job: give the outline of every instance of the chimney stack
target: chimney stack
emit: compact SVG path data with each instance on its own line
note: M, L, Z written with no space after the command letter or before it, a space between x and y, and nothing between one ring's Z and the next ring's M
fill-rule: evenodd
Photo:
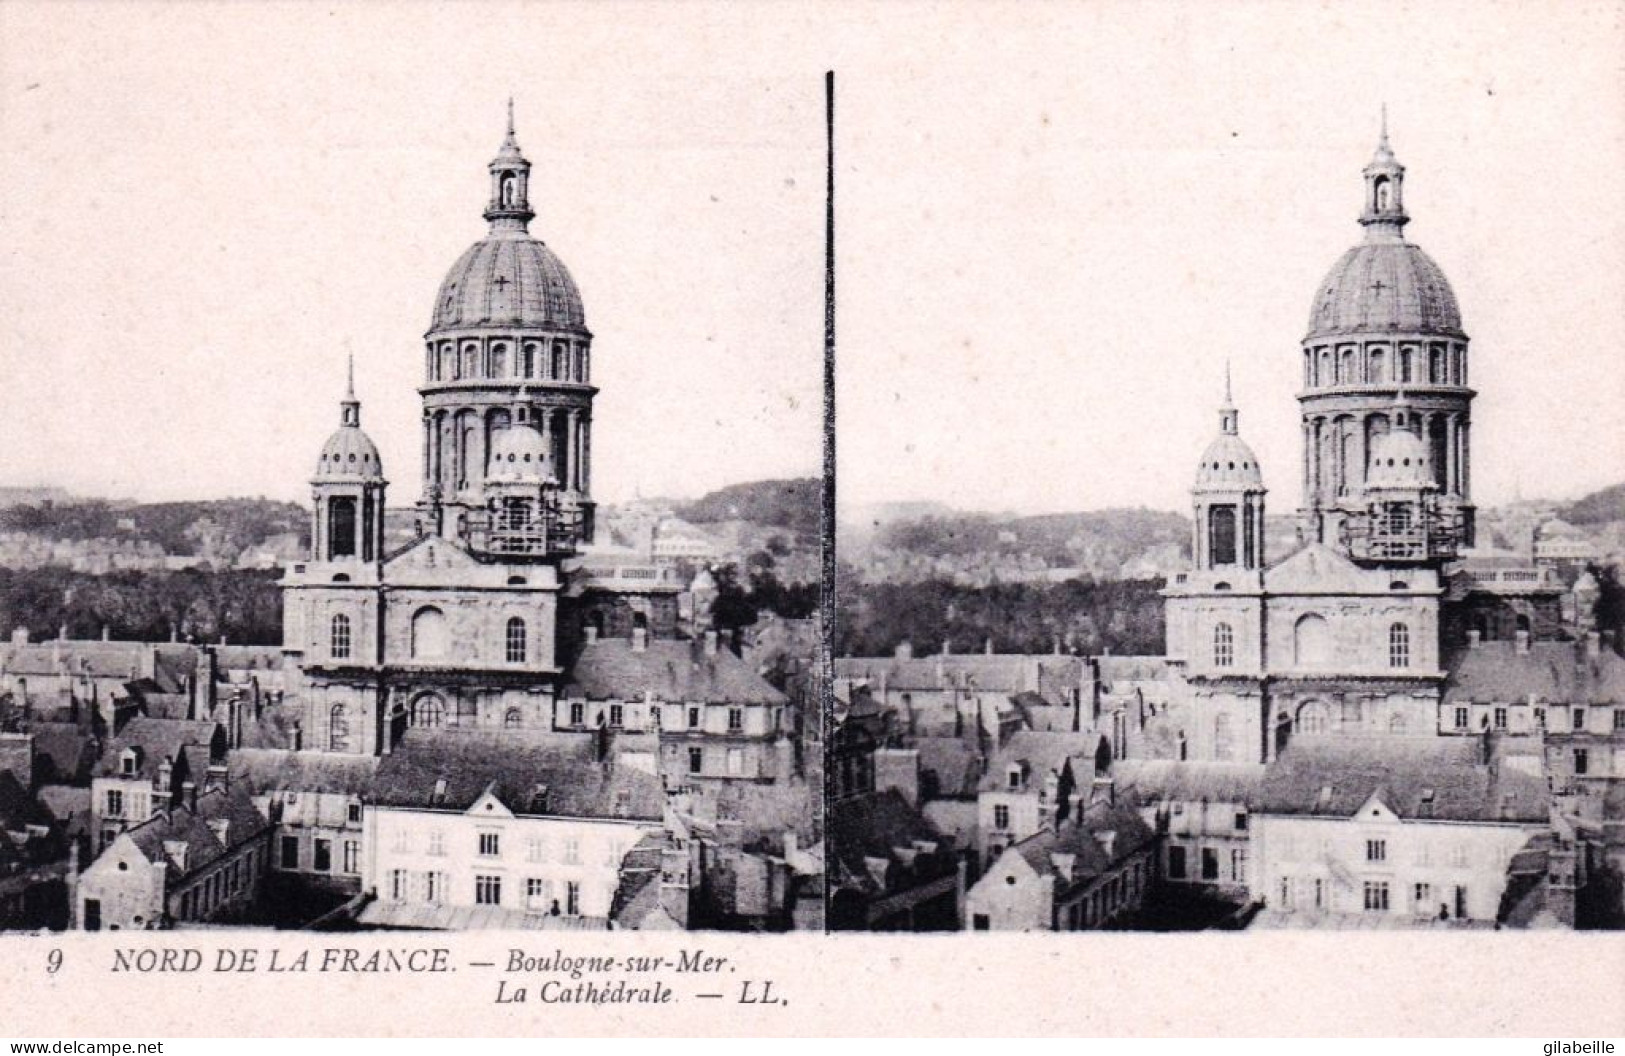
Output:
M644 627L635 627L632 631L632 648L634 652L642 652L646 651L648 642L648 630Z
M1530 643L1530 631L1520 629L1515 632L1515 652L1520 655L1525 655L1529 653Z
M598 630L596 626L590 623L584 628L584 639L587 644L592 644L598 642Z
M1476 648L1480 645L1482 638L1482 632L1477 629L1470 629L1467 634L1467 639L1469 648Z
M1601 646L1601 637L1599 632L1595 631L1587 632L1585 643L1585 648L1586 656L1591 659L1599 658Z
M718 654L719 644L719 637L718 632L714 629L706 631L704 635L704 651L706 656L710 657L714 657Z
M195 782L189 779L182 782L181 790L183 800L187 808L195 813L197 809L197 786Z

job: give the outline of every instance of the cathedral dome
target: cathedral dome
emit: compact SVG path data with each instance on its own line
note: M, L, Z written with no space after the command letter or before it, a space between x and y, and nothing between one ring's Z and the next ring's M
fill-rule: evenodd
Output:
M1348 250L1331 269L1315 295L1306 340L1349 334L1397 332L1464 336L1456 298L1440 267L1419 247L1396 237L1369 241Z
M474 244L452 266L440 288L429 332L459 328L497 326L573 331L586 329L581 297L573 278L558 257L546 245L519 228L500 228Z
M494 433L491 442L490 466L486 478L496 480L546 480L553 476L548 457L545 438L538 430L528 424L515 424Z
M1434 486L1434 477L1430 467L1426 447L1420 438L1405 427L1397 427L1374 438L1369 452L1370 466L1367 479L1367 488L1417 489Z
M1199 490L1255 490L1263 488L1263 478L1256 455L1240 437L1232 433L1222 433L1205 449L1197 470L1195 487Z
M316 477L323 480L346 479L383 479L383 470L378 450L368 435L356 425L345 425L335 431L324 444L318 463Z

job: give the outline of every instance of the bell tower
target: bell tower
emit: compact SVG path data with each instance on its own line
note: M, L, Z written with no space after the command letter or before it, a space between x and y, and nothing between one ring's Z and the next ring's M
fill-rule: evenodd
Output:
M1200 570L1237 569L1247 571L1261 570L1265 564L1264 541L1265 489L1257 457L1239 436L1237 410L1232 401L1229 370L1227 365L1224 402L1219 410L1220 432L1201 457L1192 491L1194 532L1192 553L1195 567Z
M313 503L311 558L313 562L378 562L383 556L385 494L387 486L377 448L360 426L360 402L355 395L353 361L349 365L347 389L341 404L341 424L324 445L313 481Z

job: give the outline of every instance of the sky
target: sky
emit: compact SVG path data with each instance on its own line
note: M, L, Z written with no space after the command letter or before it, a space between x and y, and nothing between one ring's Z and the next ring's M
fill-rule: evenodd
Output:
M516 96L519 139L534 164L533 226L574 272L595 337L594 489L600 500L699 493L730 482L816 472L820 458L824 69L837 71L838 481L843 507L915 499L1023 513L1140 505L1182 510L1230 362L1243 435L1261 456L1274 510L1296 506L1298 349L1315 286L1361 231L1354 220L1383 102L1407 181L1408 231L1451 278L1471 341L1476 499L1569 498L1625 478L1620 408L1625 395L1625 4L1098 2L691 5L0 4L0 478L145 499L251 494L303 499L320 444L337 420L345 356L354 354L365 425L382 449L395 503L416 498L421 337L443 273L484 230L485 165L500 142L505 97Z
M515 96L518 137L532 164L533 231L559 254L577 281L594 338L595 497L692 496L742 480L817 474L821 459L824 155L822 67L694 63L656 20L630 34L615 12L538 6L5 5L0 10L0 369L0 484L63 484L76 493L152 500L253 494L306 501L318 451L338 421L347 357L353 353L364 426L380 447L395 504L419 496L422 339L440 282L457 257L486 231L487 166L503 137L507 96Z
M845 63L840 93L838 483L843 509L897 500L943 501L959 508L1043 512L1127 506L1186 509L1197 458L1217 428L1225 362L1231 362L1242 433L1260 457L1275 512L1297 507L1300 349L1314 292L1339 255L1360 239L1361 170L1377 145L1380 106L1388 104L1393 149L1406 167L1407 236L1436 259L1454 287L1472 345L1474 497L1481 503L1576 496L1625 479L1625 78L1621 4L1037 4L902 42L885 62Z

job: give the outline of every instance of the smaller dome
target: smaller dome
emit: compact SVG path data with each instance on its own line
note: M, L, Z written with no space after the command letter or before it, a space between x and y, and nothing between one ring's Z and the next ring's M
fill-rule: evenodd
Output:
M1426 448L1420 438L1406 428L1398 427L1373 439L1370 450L1367 487L1412 490L1434 486L1435 482Z
M384 479L381 459L375 444L359 426L345 425L336 430L324 444L317 466L316 479L322 481L361 479L371 481Z
M1261 469L1256 456L1247 444L1236 434L1226 432L1219 435L1204 452L1197 469L1196 490L1260 490L1264 487Z
M552 479L554 475L548 454L546 440L538 430L527 424L514 424L495 433L492 438L489 467L487 473L487 480L530 481L539 482Z

